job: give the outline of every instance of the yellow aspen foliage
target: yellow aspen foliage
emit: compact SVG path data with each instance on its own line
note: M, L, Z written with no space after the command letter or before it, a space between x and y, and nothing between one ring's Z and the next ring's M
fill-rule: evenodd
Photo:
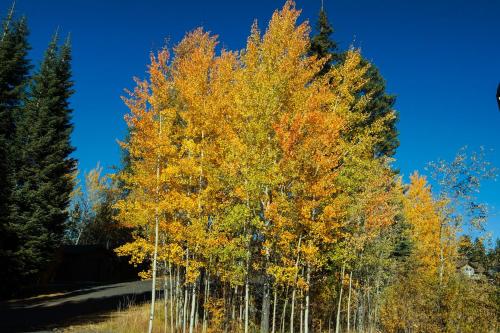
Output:
M423 323L426 311L436 302L398 307L398 291L388 288L385 306L378 301L390 282L389 270L396 270L396 260L411 262L417 268L405 295L411 295L414 290L429 290L442 271L453 272L454 232L443 220L445 203L434 199L425 178L414 174L405 193L401 179L391 167L392 160L375 153L396 114L391 111L373 121L366 110L372 96L362 91L368 82L368 67L357 49L350 48L338 63L323 75L319 75L327 60L310 55L310 28L307 22L299 22L300 11L288 0L281 10L275 11L265 30L260 31L256 21L252 26L245 47L239 51L220 49L217 37L200 28L191 31L173 49L171 60L166 49L152 57L146 81L137 80L137 86L125 101L130 110L126 117L131 139L122 145L130 154L130 168L119 176L127 192L116 204L118 221L134 229L133 240L117 249L117 254L129 256L133 264L160 261L173 331L192 331L247 331L255 329L257 312L269 324L271 302L273 306L273 331L292 331L300 318L305 333L313 322L326 332L326 323L339 328L346 322L352 325L355 312L360 329L368 327L361 321L382 322L389 332ZM406 236L413 247L410 254L396 253L396 243ZM436 322L430 321L419 326L421 331L434 331ZM154 266L142 276L154 276ZM262 332L270 331L264 322Z
M456 247L449 241L453 234L448 225L443 224L443 219L440 208L441 203L433 198L430 187L424 177L414 173L410 178L410 183L404 201L403 210L405 218L411 226L411 235L414 245L414 259L421 263L422 267L422 272L426 272L432 274L437 274L441 263L445 258L454 259ZM454 270L454 260L446 260L446 271Z
M151 56L151 64L149 68L149 81L137 81L137 86L125 101L130 110L130 114L125 117L130 129L130 141L122 144L127 149L130 156L130 171L120 175L128 194L125 198L117 202L118 220L126 225L136 227L137 235L134 242L124 245L116 251L121 254L132 254L137 257L137 251L145 251L144 256L149 259L152 254L152 248L141 246L144 241L153 242L155 216L159 218L160 226L172 221L176 207L192 205L183 193L179 191L179 184L176 178L178 164L175 158L178 154L178 148L176 144L178 139L177 112L169 103L168 94L171 84L167 79L167 69L168 52L164 50L155 57Z

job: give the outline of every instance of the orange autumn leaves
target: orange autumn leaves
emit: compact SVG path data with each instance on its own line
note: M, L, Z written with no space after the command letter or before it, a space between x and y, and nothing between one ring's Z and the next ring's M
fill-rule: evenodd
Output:
M142 245L153 242L152 224L156 215L160 221L160 243L159 258L187 268L189 274L188 282L193 284L202 268L234 284L241 284L247 267L267 267L267 273L283 284L293 284L300 267L319 269L326 264L336 244L366 230L371 238L394 221L396 184L393 175L385 160L373 157L373 133L383 126L382 122L362 131L354 130L364 116L358 114L370 96L357 100L367 67L361 65L361 57L356 50L347 51L345 63L323 76L317 76L325 61L308 56L310 28L306 22L298 24L299 12L289 0L281 11L275 12L264 35L254 23L245 49L238 52L217 49L217 38L200 29L190 32L174 49L173 58L166 49L151 57L147 80L137 82L137 87L126 101L131 113L126 118L130 131L130 141L124 145L130 155L130 170L121 176L129 194L118 203L119 220L136 229L136 240L119 248L120 254L133 254L135 258L151 257L151 248ZM355 181L347 184L338 177L353 173ZM246 252L251 243L260 249ZM250 252L261 256L247 258ZM150 253L138 255L141 249ZM243 264L251 259L251 266Z

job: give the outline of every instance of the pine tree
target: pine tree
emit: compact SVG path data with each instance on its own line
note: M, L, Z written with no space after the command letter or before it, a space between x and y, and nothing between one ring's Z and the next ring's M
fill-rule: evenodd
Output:
M362 111L367 115L366 120L359 125L363 127L368 127L379 119L387 117L385 130L377 134L379 141L375 146L374 152L375 156L393 156L399 144L398 133L396 126L397 120L397 115L393 109L396 99L394 95L387 94L385 90L385 82L376 66L363 57L359 65L361 67L369 66L364 76L367 81L358 93L358 100L364 96L369 96L370 100ZM337 65L345 61L346 57L346 52L339 51L336 43L331 37L334 30L327 17L326 11L322 8L320 12L317 27L317 34L311 37L310 54L316 56L321 59L328 57L319 75L324 75L330 70L332 66ZM394 117L390 115L394 113Z
M340 58L340 53L339 55L337 44L331 37L334 31L332 26L329 22L325 10L322 8L319 14L319 18L317 24L316 29L318 33L311 38L310 51L308 52L312 55L316 55L320 59L328 58L324 65L318 75L324 75L331 69L332 65L338 62Z
M366 95L371 97L364 112L369 115L367 119L367 123L370 124L374 123L377 119L382 119L393 113L395 117L388 117L385 128L379 135L380 136L379 141L375 148L375 156L393 156L396 152L396 150L399 145L398 133L396 125L397 123L397 114L393 109L396 99L395 95L390 95L386 93L385 81L376 66L364 58L361 64L363 66L369 65L367 72L365 76L368 80L359 94L360 97Z
M73 127L70 121L71 113L69 98L72 94L71 70L70 66L71 50L69 37L61 48L58 47L58 37L56 33L49 46L39 70L34 76L30 89L30 95L20 117L16 136L17 144L20 149L16 167L17 171L13 210L14 224L18 238L17 254L20 261L20 270L24 276L29 277L36 273L51 259L51 255L62 242L65 223L68 217L67 209L73 185L73 174L76 162L70 155L74 149L71 145L70 138Z
M3 269L0 280L0 293L9 290L10 283L6 280L15 281L14 269L16 265L13 253L15 241L15 235L9 227L9 216L11 196L13 185L13 168L12 158L14 151L14 143L15 121L25 90L26 84L31 66L27 54L30 48L27 40L28 32L25 18L15 21L13 17L14 8L13 6L4 22L0 37L0 264Z

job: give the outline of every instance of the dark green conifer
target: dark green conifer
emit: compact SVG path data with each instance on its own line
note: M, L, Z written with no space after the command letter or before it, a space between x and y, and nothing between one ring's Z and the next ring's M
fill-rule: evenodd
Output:
M369 65L368 72L364 75L369 79L360 92L359 96L370 94L371 98L365 110L368 115L368 124L372 123L376 120L384 117L389 113L394 111L394 105L397 98L393 95L387 94L386 90L385 81L378 69L374 64L363 58L362 65ZM375 156L386 156L390 157L395 154L399 144L397 125L397 113L395 118L387 122L387 130L381 134L380 142L376 147Z
M57 34L50 43L40 68L33 78L30 90L30 96L27 100L17 130L18 145L22 148L19 152L13 210L16 219L15 223L16 231L19 236L19 245L17 254L22 261L21 270L26 277L32 277L51 259L55 249L61 244L68 215L67 210L73 185L72 174L75 168L76 161L70 156L74 149L70 142L70 136L73 129L69 99L73 92L71 77L71 49L69 40L59 49Z
M7 17L3 20L0 35L0 267L2 267L2 274L0 274L0 294L4 294L6 290L10 289L11 282L15 280L15 269L18 264L14 255L16 244L16 235L10 227L11 221L10 211L12 192L14 185L15 170L13 159L16 153L15 137L16 121L25 92L31 66L27 56L30 48L27 40L28 32L25 18L14 20L14 7L12 7Z
M310 50L310 54L315 55L320 59L328 58L327 62L324 65L319 75L323 75L329 71L333 64L337 63L340 59L340 54L338 53L337 44L331 37L334 31L333 27L329 23L326 13L322 8L319 14L319 18L316 26L317 34L312 37L311 41Z

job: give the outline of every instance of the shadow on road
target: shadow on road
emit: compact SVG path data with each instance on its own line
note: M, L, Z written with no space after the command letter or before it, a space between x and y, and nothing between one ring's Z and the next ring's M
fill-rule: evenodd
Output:
M22 332L56 328L87 322L96 322L105 318L105 314L133 304L139 304L150 300L149 281L144 281L131 282L76 290L63 295L47 296L32 299L9 301L0 304L0 332Z

